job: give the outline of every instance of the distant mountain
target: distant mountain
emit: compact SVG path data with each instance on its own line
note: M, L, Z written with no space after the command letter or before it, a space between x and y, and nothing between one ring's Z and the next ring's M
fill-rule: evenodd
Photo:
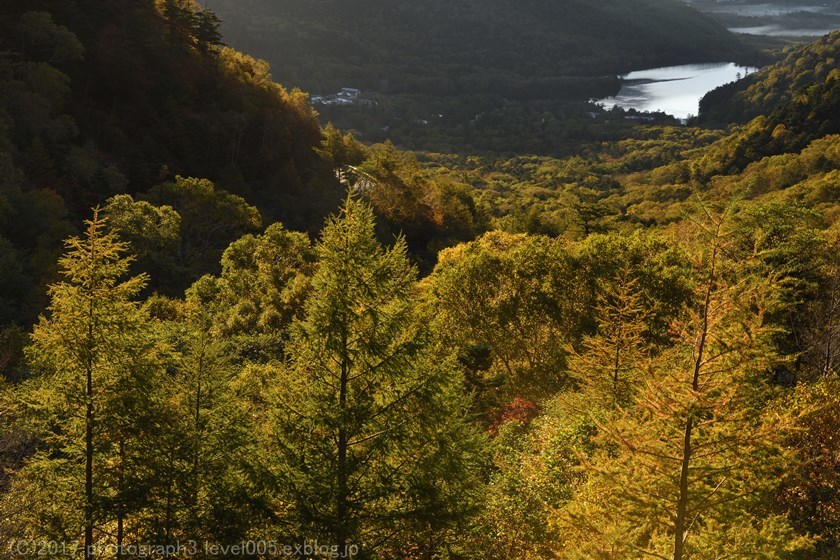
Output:
M587 97L586 88L557 77L597 77L657 65L736 59L746 51L738 39L709 17L676 0L458 0L213 0L210 5L225 23L222 28L225 42L269 61L278 80L316 92L329 92L346 85L390 93L458 94L469 93L497 93L504 88L512 96L533 94L533 88L541 89L543 97Z

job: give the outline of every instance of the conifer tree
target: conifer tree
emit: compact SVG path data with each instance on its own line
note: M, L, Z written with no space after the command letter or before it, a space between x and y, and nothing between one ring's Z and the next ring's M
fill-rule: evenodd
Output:
M240 405L236 388L236 375L229 340L220 336L214 326L218 303L201 291L204 284L200 282L188 291L186 301L173 303L175 317L164 326L173 351L169 357L169 375L163 391L166 398L166 425L159 435L160 451L151 461L155 470L155 484L150 490L150 506L145 518L146 536L150 541L167 544L178 541L214 542L229 544L242 536L247 519L238 500L237 476L248 438L249 422Z
M803 358L807 368L821 377L828 378L835 376L840 372L840 222L836 222L824 232L825 244L821 254L821 273L819 294L808 305L807 312L803 314L809 323L804 333L805 347Z
M35 327L27 356L38 377L22 389L19 399L40 428L44 444L15 477L13 493L37 496L26 511L20 513L26 536L59 538L84 545L84 558L93 558L96 543L105 542L123 546L129 517L143 505L144 485L147 479L143 458L152 450L151 435L157 431L159 368L159 344L150 332L144 311L134 299L147 281L143 275L123 280L132 258L125 256L126 246L107 230L105 222L95 210L83 237L67 240L67 252L59 262L65 280L51 286L48 312Z
M631 277L629 269L623 268L617 275L613 286L600 296L596 308L596 318L598 325L598 334L583 338L581 352L572 352L569 361L570 374L575 377L581 388L584 398L576 399L585 407L595 406L604 409L629 405L642 373L640 368L646 343L644 336L646 328L645 320L652 314L645 306L636 280Z
M566 512L570 541L563 552L567 558L623 558L710 559L747 553L762 557L773 557L807 547L807 541L796 538L786 520L768 509L768 498L792 457L785 446L784 434L792 428L794 417L775 407L771 371L785 360L772 345L776 328L768 325L765 318L778 303L778 279L750 274L750 257L737 254L733 241L737 234L727 216L709 212L698 226L701 241L695 254L696 298L672 329L675 343L645 366L645 382L633 406L618 409L611 419L600 423L602 453L587 464L592 474Z
M384 249L375 238L373 213L367 205L350 197L340 215L329 220L317 248L320 261L304 319L295 323L288 351L291 358L277 379L268 462L274 479L275 502L296 525L293 536L326 540L340 547L359 545L363 558L390 548L396 556L405 557L419 553L430 559L451 526L463 516L476 461L479 438L465 421L466 404L452 360L431 355L427 329L413 314L413 294L416 272L407 259L405 242L400 238L392 248Z

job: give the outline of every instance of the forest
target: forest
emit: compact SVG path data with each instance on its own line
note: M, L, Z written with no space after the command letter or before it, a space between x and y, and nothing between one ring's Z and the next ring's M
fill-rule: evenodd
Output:
M303 0L217 0L212 7L224 21L222 29L228 42L268 60L281 83L296 83L316 93L327 93L348 85L390 93L443 94L507 92L534 96L533 90L560 92L579 97L581 89L563 88L563 78L596 78L640 68L751 54L749 48L714 20L674 0L608 0L596 4L577 0L532 0L516 5L500 0L470 0L410 2L373 0L323 1L315 11ZM346 51L354 53L350 60L342 56Z
M365 142L315 112L306 93L274 83L267 63L223 45L219 16L189 0L7 0L0 9L0 558L354 558L376 560L596 560L839 559L840 555L840 58L840 31L772 54L760 71L705 96L699 117L687 125L625 121L602 136L544 111L568 146L542 151L558 137L537 138L501 119L475 136L485 150L447 138L439 151L409 151L398 141Z
M360 88L371 105L318 108L324 118L368 143L389 140L414 150L569 154L580 140L617 140L626 132L625 127L591 122L586 113L596 109L587 101L617 94L620 85L617 75L644 68L717 60L732 60L752 64L769 61L764 54L708 16L677 0L531 0L514 4L506 0L425 0L421 2L366 0L319 1L315 10L308 0L215 0L212 5L224 21L221 28L229 45L268 60L278 81L297 84L314 94L330 94L344 87Z

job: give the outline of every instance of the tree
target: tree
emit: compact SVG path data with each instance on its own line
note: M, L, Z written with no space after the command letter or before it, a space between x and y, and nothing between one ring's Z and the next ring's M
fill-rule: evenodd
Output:
M797 451L798 458L797 469L786 478L778 495L778 501L798 533L813 536L815 544L814 558L830 560L837 557L840 552L840 441L837 436L840 426L840 381L835 374L809 384L800 384L786 404L793 408L804 411L799 423L799 429L791 435L790 442Z
M642 372L639 367L646 352L647 342L644 335L647 328L646 321L652 313L645 306L636 280L630 277L630 270L624 269L618 272L613 288L600 295L596 312L598 334L584 337L581 352L572 351L569 362L570 375L575 378L582 390L582 408L591 407L607 409L629 405L641 381Z
M581 334L586 294L585 287L577 275L574 257L563 242L542 236L514 235L493 231L473 242L440 252L438 265L430 278L424 282L428 305L434 309L433 328L445 344L458 349L462 360L473 373L470 383L472 389L478 391L477 398L488 408L520 395L532 399L544 398L560 388L565 379L565 347ZM469 368L470 363L486 362L479 368Z
M198 8L193 15L192 29L197 47L202 51L209 52L212 48L222 44L222 35L219 29L222 22L213 11L206 8Z
M186 273L178 264L178 254L181 241L180 237L181 217L172 207L165 205L157 207L145 201L135 201L130 195L122 194L108 199L102 213L107 218L109 226L125 241L129 244L136 259L133 266L137 271L147 273L154 283L152 287L164 293L169 293L181 283L179 277Z
M367 149L361 144L349 133L344 135L331 123L327 123L323 130L323 139L319 147L316 151L336 175L340 182L344 182L347 178L347 166L357 166L363 162L368 155Z
M784 517L772 513L768 500L793 458L783 439L792 429L796 417L773 404L778 391L769 382L773 370L786 360L773 345L776 328L765 319L779 303L778 278L751 274L750 256L740 256L734 246L738 235L729 217L706 210L706 218L697 224L701 241L695 252L696 293L681 319L673 325L673 345L643 366L647 380L632 407L618 409L613 417L599 423L603 453L586 464L594 472L565 513L571 539L564 553L567 558L624 558L655 557L675 560L709 558L746 553L776 557L807 548L807 540L797 538Z
M49 537L83 541L85 558L94 557L93 545L106 539L122 547L129 517L142 506L145 477L143 458L153 449L152 436L160 427L155 423L160 409L156 400L161 372L158 343L148 328L146 314L134 299L144 286L147 278L142 275L123 280L132 259L125 256L126 245L106 230L106 223L96 210L82 238L71 238L66 244L68 251L60 260L64 281L51 285L49 315L41 317L32 334L32 345L27 348L27 360L38 376L23 388L18 400L39 427L43 446L15 476L11 496L23 497L30 507L18 514L23 523L24 537Z
M262 218L257 208L248 204L242 197L215 188L214 183L205 179L177 177L175 181L162 183L149 190L146 197L149 202L160 207L157 212L164 215L168 206L180 215L180 246L178 252L179 264L188 271L181 279L189 281L182 289L203 274L217 269L220 255L229 244L246 234L256 232L261 228Z
M448 528L463 517L478 454L479 438L465 420L466 403L453 362L432 352L428 331L413 313L415 272L408 260L403 239L387 250L376 242L372 209L363 203L349 197L340 215L329 220L318 244L319 267L312 281L313 291L307 302L305 318L294 323L288 351L290 358L275 382L269 455L266 459L276 493L273 502L284 507L280 513L295 523L294 536L329 539L344 553L346 546L359 545L365 558L388 549L400 556L432 558Z
M150 542L165 544L191 541L230 544L245 538L249 520L243 497L241 473L244 459L248 452L251 423L238 390L238 372L231 349L231 339L220 335L214 316L224 310L216 301L200 293L203 286L201 282L188 291L185 301L159 302L164 306L168 303L174 316L161 324L172 350L168 360L168 375L162 391L166 399L166 424L158 435L159 452L148 459L155 480L149 489L149 506L143 516L143 536Z
M230 245L222 255L220 276L203 278L193 286L192 292L198 297L216 300L218 309L213 316L218 334L235 340L235 352L243 362L267 362L283 354L292 320L303 316L304 302L310 290L310 280L315 268L316 254L307 234L286 230L280 222L270 225L262 235L246 235Z
M550 558L555 556L557 542L563 538L561 527L554 521L559 510L569 502L575 488L586 475L580 468L580 456L588 452L594 427L592 420L584 415L572 418L557 403L549 403L541 415L529 422L512 419L503 424L491 444L494 466L483 489L485 503L476 525L478 529L474 537L479 558L490 557L501 560Z
M336 150L347 159L367 155L366 159L356 168L349 169L343 178L347 182L353 182L356 190L360 191L373 207L379 220L380 229L388 235L404 234L412 255L429 268L434 261L436 251L445 246L474 238L478 228L479 218L470 188L449 178L438 177L432 178L422 170L413 153L400 151L390 142L374 146L368 154L359 153L352 143L352 139L336 137L336 133L328 130L329 135L322 152L326 156L335 157ZM332 147L341 141L341 146Z
M825 241L821 251L820 274L818 295L809 301L804 314L809 323L804 330L805 343L803 361L812 376L833 377L840 371L840 223L836 223L824 233Z

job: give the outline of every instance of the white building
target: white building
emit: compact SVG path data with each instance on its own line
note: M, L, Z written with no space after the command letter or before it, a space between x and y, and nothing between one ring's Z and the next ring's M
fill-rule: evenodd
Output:
M338 95L342 97L350 98L352 99L356 99L360 96L361 92L359 89L353 88L342 88Z

